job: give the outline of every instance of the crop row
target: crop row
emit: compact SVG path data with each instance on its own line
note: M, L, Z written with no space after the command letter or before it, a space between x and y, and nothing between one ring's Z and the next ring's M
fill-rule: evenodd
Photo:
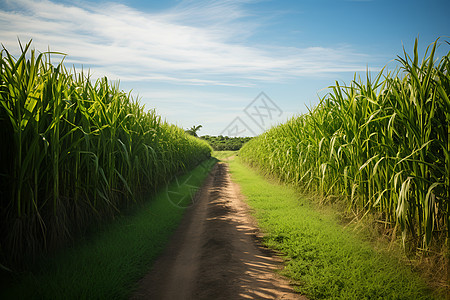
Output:
M105 77L94 82L86 73L67 70L62 61L55 65L50 60L50 53L37 53L28 43L22 50L20 57L16 59L5 48L1 51L0 64L0 218L0 256L4 267L20 264L27 257L58 247L73 236L83 231L93 222L113 216L133 204L142 192L153 191L182 171L210 156L212 149L206 142L185 134L182 129L162 121L154 110L146 111L131 95L119 90L118 84L111 84Z
M244 160L285 181L322 195L324 199L342 198L347 201L349 209L364 214L370 211L379 213L384 222L401 229L404 242L411 241L415 248L428 247L433 240L438 244L444 245L449 233L450 163L450 99L450 52L439 60L434 60L438 41L428 48L424 58L419 60L416 40L413 58L405 52L403 57L398 57L400 68L393 72L382 71L372 80L368 74L365 81L354 79L349 86L337 83L315 108L311 109L309 113L295 117L286 123L273 128L249 142L239 151Z

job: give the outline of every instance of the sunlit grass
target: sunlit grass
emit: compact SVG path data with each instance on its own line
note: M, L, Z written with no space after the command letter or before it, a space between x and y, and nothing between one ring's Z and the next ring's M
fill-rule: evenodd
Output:
M230 162L230 170L233 180L240 184L242 192L253 211L258 223L264 234L263 242L269 247L281 252L286 261L286 267L281 273L293 280L294 289L312 299L434 299L433 295L418 274L414 274L408 266L390 253L378 252L357 233L341 226L335 214L318 210L306 197L298 194L295 188L269 181L257 172L238 159Z
M237 155L238 151L214 151L213 150L212 155L220 160L227 160L229 158Z

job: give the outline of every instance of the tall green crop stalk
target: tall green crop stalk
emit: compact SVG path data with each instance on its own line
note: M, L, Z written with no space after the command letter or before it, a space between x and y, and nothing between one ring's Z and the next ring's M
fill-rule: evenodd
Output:
M0 69L0 137L8 142L1 145L0 194L1 198L0 223L0 265L13 267L24 266L27 260L48 248L54 248L87 229L88 225L118 213L122 208L133 204L137 200L135 196L143 191L154 191L178 172L191 167L210 156L212 149L206 142L185 134L182 129L162 122L153 110L147 111L129 94L120 91L118 84L111 84L105 77L93 82L87 74L68 71L62 63L53 64L48 53L35 54L29 42L22 50L21 55L16 59L5 49L1 50Z
M310 191L318 192L325 197L341 197L348 200L349 209L365 213L376 210L380 212L387 223L398 224L402 231L404 243L408 240L417 248L427 247L433 243L442 244L442 231L450 231L448 207L450 184L449 134L450 92L449 54L441 58L439 64L434 60L438 41L428 48L424 58L420 62L416 40L412 59L405 51L403 58L399 56L400 69L392 73L381 72L372 80L368 73L365 81L354 79L349 86L343 86L336 82L329 95L320 100L319 104L307 114L292 119L285 124L273 128L244 145L239 155L250 164L255 165L287 182L299 185Z
M442 59L436 71L436 77L434 78L438 93L439 93L437 109L442 111L441 119L439 120L441 124L439 132L437 134L437 142L445 161L445 166L441 173L444 174L443 185L446 202L442 203L440 209L447 212L447 233L448 249L450 249L450 195L450 117L450 56L448 55ZM445 137L447 137L447 141L445 144Z

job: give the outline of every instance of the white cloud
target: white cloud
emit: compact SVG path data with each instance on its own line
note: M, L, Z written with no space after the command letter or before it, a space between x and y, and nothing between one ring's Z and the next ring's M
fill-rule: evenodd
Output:
M81 64L94 69L95 76L107 75L112 79L120 79L124 81L143 81L148 80L190 85L252 86L256 82L271 81L300 76L308 76L326 73L365 71L365 64L359 63L367 58L356 53L350 48L343 47L334 49L318 47L300 49L291 47L264 47L257 45L249 45L244 42L259 28L259 24L242 6L242 1L184 1L171 9L158 13L147 13L116 3L104 3L100 4L84 2L69 5L43 0L38 1L26 0L0 1L0 40L9 50L17 48L17 36L23 43L32 38L34 47L42 51L48 48L69 54L65 62L72 64Z

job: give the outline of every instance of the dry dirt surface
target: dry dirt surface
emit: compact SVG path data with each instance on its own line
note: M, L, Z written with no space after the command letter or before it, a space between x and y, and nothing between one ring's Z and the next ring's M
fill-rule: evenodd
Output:
M197 194L195 205L189 208L178 229L172 238L167 248L157 261L150 272L139 283L139 288L131 299L293 299L307 299L293 291L287 280L278 275L274 271L281 268L282 260L269 250L261 246L258 241L259 231L249 213L249 209L239 192L239 187L231 181L227 164L223 163L217 163L209 175L204 184Z

